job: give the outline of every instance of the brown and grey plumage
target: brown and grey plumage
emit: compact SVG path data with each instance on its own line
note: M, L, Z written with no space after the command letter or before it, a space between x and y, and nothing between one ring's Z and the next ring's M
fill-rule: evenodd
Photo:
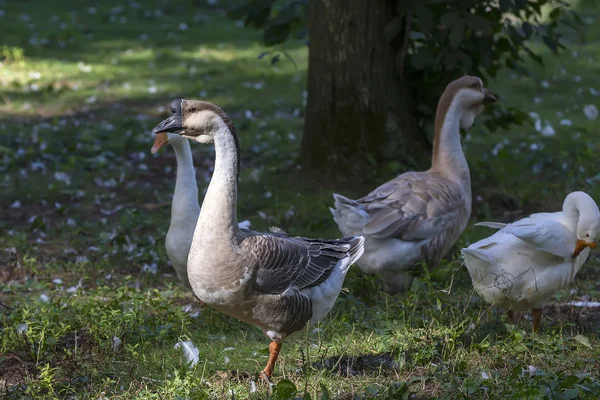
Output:
M291 237L276 232L262 233L240 229L237 223L237 184L239 160L239 144L234 125L222 109L211 103L192 100L174 100L171 104L172 116L155 127L153 133L173 132L202 143L214 143L216 155L214 173L205 196L196 226L187 264L189 281L196 296L205 303L227 314L260 327L271 340L269 361L262 373L270 379L283 340L291 334L325 317L332 308L341 290L345 276L350 266L362 255L364 238L359 236L333 240L326 240Z
M424 257L430 265L437 265L444 254L452 244L447 240L447 236L456 236L460 227L454 222L468 220L470 214L465 204L465 196L460 186L451 180L435 175L429 175L425 172L409 172L384 184L368 195L356 201L371 217L363 229L364 233L375 238L394 238L406 241L417 241L429 238L434 238L430 245L431 251L425 253Z
M460 144L460 128L466 129L472 125L476 116L482 111L484 104L496 101L495 97L486 90L478 77L465 76L450 83L441 97L436 114L432 167L426 171L405 173L382 185L361 199L353 200L334 193L335 204L331 211L343 235L365 235L365 254L357 263L363 272L381 275L387 291L396 292L406 289L412 280L409 268L424 260L431 267L435 267L456 241L468 223L471 209L471 193L469 169Z

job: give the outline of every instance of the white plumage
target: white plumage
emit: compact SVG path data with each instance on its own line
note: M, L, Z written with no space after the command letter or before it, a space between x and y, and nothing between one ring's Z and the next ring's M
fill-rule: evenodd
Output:
M571 283L589 255L589 247L595 248L600 231L600 213L594 200L584 192L573 192L566 197L562 212L533 214L512 224L482 223L476 225L492 227L500 230L491 236L477 242L462 250L462 254L471 277L475 291L488 303L515 311L534 309L534 329L538 328L541 309L545 302L558 291L565 288Z

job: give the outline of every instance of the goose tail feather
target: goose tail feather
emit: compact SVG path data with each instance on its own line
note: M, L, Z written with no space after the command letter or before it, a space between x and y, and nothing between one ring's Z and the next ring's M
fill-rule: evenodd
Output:
M334 207L330 207L330 211L341 232L346 236L358 236L363 233L362 230L370 218L368 213L363 209L359 203L355 201L338 194L334 194Z

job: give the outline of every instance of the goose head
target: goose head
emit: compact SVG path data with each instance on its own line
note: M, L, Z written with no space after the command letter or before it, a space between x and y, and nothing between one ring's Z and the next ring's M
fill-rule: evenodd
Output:
M590 196L583 192L574 192L568 195L565 204L569 198L575 198L576 206L578 210L579 216L576 228L576 237L577 237L573 258L577 257L586 247L595 248L597 247L597 243L600 236L600 212L596 203Z
M471 127L475 119L482 111L486 104L496 103L497 99L484 85L480 78L473 76L464 76L448 84L440 99L438 107L438 113L445 114L452 109L456 112L456 116L460 119L460 128L467 129Z
M176 134L180 135L184 138L193 140L202 143L213 143L215 135L219 133L224 127L231 129L231 122L229 118L220 107L206 101L194 100L176 99L171 102L169 107L173 115L164 120L155 127L152 132L157 135L157 141L159 135L164 134L169 138L168 134Z

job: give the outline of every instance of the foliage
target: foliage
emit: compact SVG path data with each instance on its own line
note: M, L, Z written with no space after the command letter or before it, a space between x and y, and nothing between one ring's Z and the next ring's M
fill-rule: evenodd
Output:
M243 18L246 26L264 30L263 40L266 46L271 46L282 43L289 39L292 35L299 39L306 37L307 31L304 20L307 5L309 0L249 0L240 5L234 7L229 10L229 16L233 18Z
M433 120L439 95L450 81L463 74L495 78L500 70L507 68L523 75L530 74L525 65L527 57L542 65L543 61L538 51L534 50L535 40L539 39L555 54L564 47L562 40L565 25L576 30L581 21L575 12L569 9L569 2L562 0L538 0L534 1L518 0L483 1L475 0L438 0L414 1L398 1L394 16L385 28L386 37L397 49L396 65L391 65L409 85L412 96L413 112L423 126ZM271 46L282 43L291 38L304 38L307 33L304 19L309 0L250 0L231 9L229 15L233 18L243 18L245 25L264 30L264 45ZM515 107L499 105L494 107L485 123L491 129L506 128L512 124L523 124L527 119L527 115ZM277 51L273 58L273 64L280 59Z
M22 48L14 46L7 46L5 45L0 47L0 63L7 63L5 64L22 62L24 59L24 52Z

